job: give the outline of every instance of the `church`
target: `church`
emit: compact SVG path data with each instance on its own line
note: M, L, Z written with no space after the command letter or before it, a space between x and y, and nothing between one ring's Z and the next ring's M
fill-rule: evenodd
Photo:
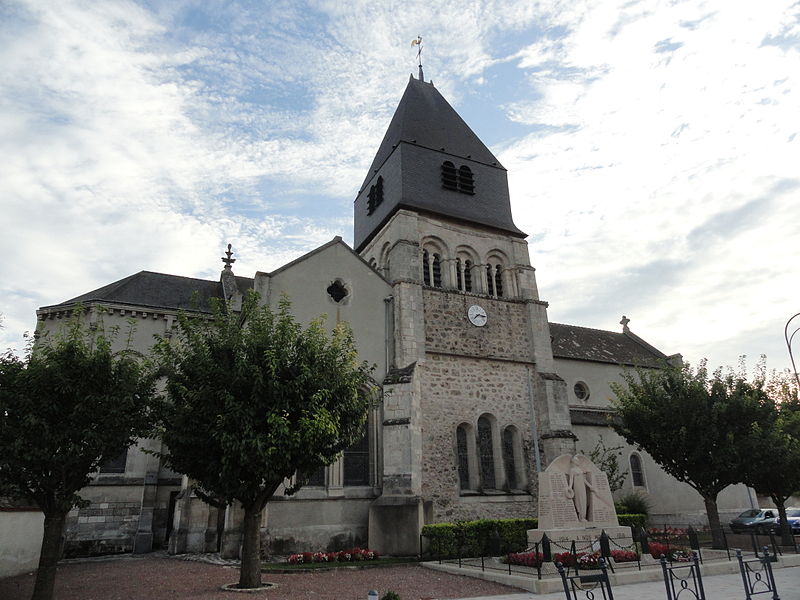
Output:
M274 307L285 293L301 323L327 313L330 326L345 320L352 327L361 358L375 364L374 379L383 391L383 402L371 413L363 439L291 497L277 493L265 510L262 528L265 544L274 553L331 550L360 545L388 554L418 554L424 524L465 519L536 516L536 475L561 453L590 452L601 438L607 446L622 446L621 464L628 473L622 492L638 491L650 498L654 523L702 523L705 517L701 496L664 473L647 454L625 444L608 426L611 383L622 382L622 371L635 367L656 368L681 356L668 356L634 333L624 316L617 332L549 322L548 304L540 295L524 232L513 223L506 169L421 72L418 78L411 77L354 201L354 248L338 238L271 272L237 275L229 252L219 280L211 281L144 271L37 312L40 333L52 330L79 304L89 309L87 319L103 319L106 327L136 319L135 344L144 353L153 345L154 335L170 336L179 311L207 311L210 297L225 298L235 309L248 289ZM69 514L66 537L66 555L169 549L172 553L221 551L224 556L237 556L241 540L241 512L235 506L222 509L201 502L187 478L165 469L147 449L161 449L159 440L147 439L103 467L82 495L90 504ZM719 495L721 517L749 508L756 500L745 486L733 486Z

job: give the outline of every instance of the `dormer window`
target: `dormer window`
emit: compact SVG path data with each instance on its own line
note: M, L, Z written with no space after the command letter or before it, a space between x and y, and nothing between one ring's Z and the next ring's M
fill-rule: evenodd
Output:
M454 164L449 161L445 161L442 165L441 169L442 173L442 187L446 189L457 191L458 189L458 173Z
M468 166L464 165L459 168L458 187L460 192L472 195L474 194L474 181L472 171Z
M383 180L382 176L379 176L375 184L371 186L368 196L367 211L368 215L373 214L377 208L383 201Z
M472 171L468 166L464 165L458 168L450 161L446 161L442 163L441 169L442 187L445 189L472 195L474 194L474 180Z

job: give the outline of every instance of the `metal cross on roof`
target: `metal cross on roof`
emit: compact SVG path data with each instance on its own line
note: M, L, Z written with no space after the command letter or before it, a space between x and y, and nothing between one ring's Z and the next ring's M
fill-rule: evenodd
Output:
M233 254L231 250L232 246L230 243L227 246L227 252L225 253L227 257L222 257L221 259L225 265L224 269L231 269L234 262L236 262L237 259L231 258Z

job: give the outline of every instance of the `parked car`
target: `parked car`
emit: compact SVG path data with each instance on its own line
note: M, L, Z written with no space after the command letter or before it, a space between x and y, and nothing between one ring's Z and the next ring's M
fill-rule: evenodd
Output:
M787 516L787 520L789 523L793 534L796 535L800 534L800 508L795 508L793 507L786 510ZM780 519L777 518L773 527L773 533L780 534Z
M778 513L777 509L751 509L743 512L730 522L730 528L735 533L747 533L751 532L767 534L774 526Z

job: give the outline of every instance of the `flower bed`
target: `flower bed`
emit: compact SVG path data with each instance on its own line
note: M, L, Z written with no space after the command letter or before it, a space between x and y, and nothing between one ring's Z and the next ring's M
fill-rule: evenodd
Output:
M585 552L578 552L574 555L568 552L553 554L553 562L557 562L566 567L573 567L577 564L578 568L585 569L599 568L599 560L601 556L600 552L587 553ZM542 553L530 552L525 553L515 553L509 554L506 560L513 565L532 567L540 567L544 562L544 558ZM639 556L636 552L621 550L611 550L611 557L616 563L633 562L638 560Z
M651 556L655 559L660 559L662 555L674 562L685 562L691 560L691 552L685 547L681 546L664 544L657 542L649 542L649 551Z
M293 564L323 563L340 562L350 562L371 561L379 559L379 553L375 551L367 549L354 548L337 552L305 552L290 555L287 560L288 563Z

